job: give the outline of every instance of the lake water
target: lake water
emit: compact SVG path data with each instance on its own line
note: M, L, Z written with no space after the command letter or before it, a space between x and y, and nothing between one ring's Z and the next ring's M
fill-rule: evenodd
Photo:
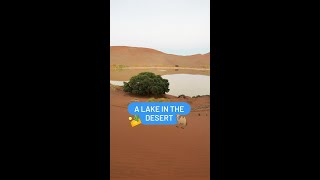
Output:
M169 87L170 91L166 94L177 96L183 94L187 96L208 95L210 95L210 75L195 74L197 72L194 72L194 74L169 74L162 75L163 78L168 80L170 84ZM111 84L123 86L124 81L116 80L110 80ZM124 82L128 82L128 80Z
M123 82L129 82L127 81L118 81L110 80L110 83L114 85L121 86L125 85L124 84Z
M175 69L129 69L131 70L125 69L121 69L117 70L111 69L110 72L110 80L119 81L128 81L131 77L136 75L142 72L150 72L163 76L161 75L182 74L203 75L210 76L210 71L206 70L193 70Z
M208 95L210 95L210 76L203 75L183 74L173 74L169 75L164 75L161 77L168 80L170 84L169 87L170 91L166 94L168 94L176 96L183 94L187 96Z

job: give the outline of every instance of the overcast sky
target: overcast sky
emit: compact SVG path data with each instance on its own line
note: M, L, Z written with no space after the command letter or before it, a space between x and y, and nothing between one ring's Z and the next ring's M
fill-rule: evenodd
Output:
M162 51L166 53L181 55L204 54L210 52L210 0L111 0L110 3L111 12L110 27L111 28L110 41L110 46L123 46L146 47Z

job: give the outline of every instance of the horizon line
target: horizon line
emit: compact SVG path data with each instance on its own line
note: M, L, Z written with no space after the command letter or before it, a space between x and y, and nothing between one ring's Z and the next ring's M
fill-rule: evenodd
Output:
M110 44L110 47L123 47L140 48L149 49L161 52L162 53L170 55L183 56L190 56L199 55L203 55L210 54L211 51L208 52L203 54L200 53L196 54L186 55L176 54L168 53L161 51L160 50L147 47L137 46L131 46L121 45L117 45L111 46Z

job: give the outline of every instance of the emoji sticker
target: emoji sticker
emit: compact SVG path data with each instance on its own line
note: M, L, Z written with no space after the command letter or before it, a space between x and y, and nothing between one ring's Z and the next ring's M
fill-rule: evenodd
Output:
M177 115L177 119L178 123L176 127L179 128L179 127L183 129L187 126L187 120L185 116Z
M131 126L134 127L142 123L138 115L135 115L134 118L130 117L129 116L129 120L131 121Z

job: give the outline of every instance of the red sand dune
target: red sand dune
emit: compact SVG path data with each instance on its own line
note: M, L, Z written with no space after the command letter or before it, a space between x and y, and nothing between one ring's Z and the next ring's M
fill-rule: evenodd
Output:
M210 53L204 54L205 55L199 54L188 56L182 56L164 53L153 49L136 47L120 46L110 46L110 65L116 65L137 66L141 67L142 66L172 66L178 65L181 67L195 67L210 66Z

